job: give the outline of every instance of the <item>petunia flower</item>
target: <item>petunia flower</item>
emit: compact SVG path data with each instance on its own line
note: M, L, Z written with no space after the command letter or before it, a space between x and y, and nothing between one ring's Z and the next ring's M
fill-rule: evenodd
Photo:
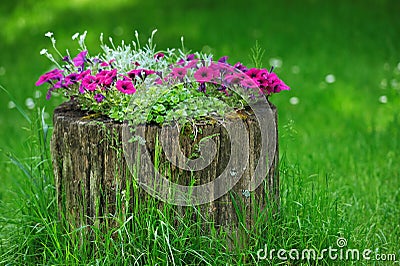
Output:
M154 58L158 61L165 56L165 54L161 52L160 52L156 54L155 53Z
M34 84L37 86L39 86L45 83L46 82L50 82L54 80L55 81L60 81L63 77L63 71L59 69L56 68L46 73L39 77L38 81Z
M248 70L248 68L244 66L241 62L237 62L234 66L234 68L235 68L243 72L249 71Z
M253 68L249 69L249 70L245 72L248 76L252 78L256 78L258 73L259 73L260 70L256 68Z
M173 77L175 77L181 80L183 80L185 76L187 73L187 68L183 67L179 67L177 68L173 68L171 73Z
M97 80L95 76L90 75L86 75L82 80L82 87L87 90L89 91L93 91L96 90L98 83L97 85Z
M228 56L224 56L222 57L217 61L220 63L227 63Z
M194 74L194 78L195 78L197 82L203 83L205 82L209 82L219 74L216 71L209 67L200 67Z
M96 74L97 83L102 86L104 87L108 87L113 83L116 78L117 74L117 70L115 69L111 69L113 70L103 70Z
M153 74L157 73L156 72L152 70L142 69L135 69L130 71L126 74L133 80L134 80L136 76L137 76L143 80L146 79L147 76Z
M103 101L105 97L103 94L99 93L94 95L94 99L99 103Z
M133 94L136 92L136 88L135 88L131 79L127 77L125 77L121 80L119 80L116 82L116 86L117 90L118 90L125 94Z
M72 60L74 64L74 66L79 67L83 69L84 64L86 61L86 59L87 51L85 50L81 52L74 58Z
M198 91L205 93L206 91L206 87L205 83L200 83L200 85L198 89Z

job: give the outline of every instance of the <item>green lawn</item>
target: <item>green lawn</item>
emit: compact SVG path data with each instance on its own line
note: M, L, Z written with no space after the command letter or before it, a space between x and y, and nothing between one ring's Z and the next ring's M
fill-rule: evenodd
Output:
M345 237L349 248L370 249L377 253L394 253L400 261L400 48L400 2L394 0L318 1L314 0L254 1L185 1L181 0L159 1L98 0L44 1L25 0L0 3L0 83L31 118L31 124L14 108L8 108L11 100L5 92L0 91L0 179L0 264L16 265L23 264L120 264L122 259L145 252L148 264L172 262L179 264L216 261L220 264L255 263L257 250L268 244L270 248L314 248L318 250L335 245L338 237ZM144 41L154 28L159 29L155 39L160 49L180 46L180 36L185 36L185 46L194 50L212 51L216 58L229 54L229 62L250 63L249 52L257 40L266 50L263 66L269 68L271 62L282 63L275 71L293 90L270 97L279 111L279 136L281 160L281 217L275 222L267 221L268 230L252 238L252 246L239 254L224 252L223 243L217 235L205 240L198 234L187 236L191 229L170 232L171 243L152 241L140 233L135 248L125 240L99 245L96 253L73 246L74 241L57 232L56 215L51 213L53 209L51 182L41 180L41 173L52 170L36 165L45 151L35 144L37 108L45 108L47 123L51 124L52 109L61 102L62 98L44 99L45 88L33 86L39 76L51 67L49 61L38 53L43 48L50 48L50 41L43 35L49 31L54 32L59 50L70 49L72 54L77 44L70 39L74 33L88 30L89 48L96 49L101 32L118 40L133 41L135 29L140 32ZM31 168L34 177L28 178L8 158L11 153ZM165 221L153 212L149 216L150 230L161 230ZM28 109L25 104L27 98L32 98L36 108ZM337 264L331 260L323 260L317 264ZM166 243L172 245L171 254L165 248ZM126 254L116 249L117 245L126 249ZM352 263L374 264L370 260ZM189 238L192 244L183 241L184 236ZM387 265L376 260L376 265ZM43 95L37 98L39 90Z

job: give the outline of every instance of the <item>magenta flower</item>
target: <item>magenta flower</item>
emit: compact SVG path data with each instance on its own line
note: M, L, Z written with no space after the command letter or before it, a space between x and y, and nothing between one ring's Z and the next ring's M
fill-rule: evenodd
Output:
M194 78L195 78L197 82L203 83L205 82L209 82L219 74L214 70L209 67L200 67L194 74Z
M140 69L134 69L127 73L128 76L133 80L134 80L136 76L137 76L143 80L149 75L156 73L156 72L152 70Z
M77 73L73 73L69 74L69 75L65 77L64 81L63 86L66 87L70 86L78 82L79 80L80 75Z
M248 70L248 68L243 65L243 64L239 62L235 64L234 67L235 68L243 72L249 71Z
M187 55L186 59L187 61L191 61L195 59L195 55L194 54L191 54Z
M183 67L179 67L177 68L173 68L171 73L173 78L174 77L175 77L181 80L183 80L185 76L187 73L187 68Z
M54 81L58 81L62 79L63 77L63 71L59 69L53 69L53 70L46 73L39 77L38 81L34 84L37 86L39 86L46 82L50 82L54 80Z
M116 86L117 90L118 90L125 94L133 94L137 91L136 90L131 79L127 77L125 77L121 80L119 80L116 82Z
M222 57L217 61L220 63L227 63L228 56L224 56Z
M83 68L84 64L86 60L87 51L86 50L81 52L73 59L72 60L74 64L74 66Z
M102 86L105 87L109 87L114 81L116 79L117 71L118 70L114 69L112 70L103 70L96 74L97 83Z
M165 56L164 53L160 52L156 54L155 53L154 57L157 61L164 57Z
M104 95L99 93L100 94L95 94L94 97L95 100L99 103L103 101L105 97Z
M249 69L249 70L245 72L248 76L252 78L256 78L260 70L256 68L253 68Z
M89 91L93 91L96 90L98 83L97 85L97 80L95 76L90 75L86 75L82 80L82 87L87 90Z
M116 59L113 59L108 62L104 61L100 63L100 66L103 67L111 66L112 64L115 60Z

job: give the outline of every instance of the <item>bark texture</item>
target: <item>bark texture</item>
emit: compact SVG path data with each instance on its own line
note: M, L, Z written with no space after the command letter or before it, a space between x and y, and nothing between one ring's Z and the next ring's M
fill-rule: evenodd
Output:
M182 185L201 185L212 181L224 171L230 158L231 148L229 135L223 126L219 123L200 124L182 129L178 139L170 138L164 146L169 155L162 151L157 159L154 156L160 134L171 134L167 131L161 133L161 128L155 125L141 126L145 136L147 149L151 157L150 161L140 157L136 159L137 154L135 148L129 144L130 155L124 157L123 140L123 131L128 129L125 123L117 123L105 117L97 117L79 109L74 102L67 102L55 109L53 118L54 128L51 143L51 149L58 203L60 215L64 215L69 224L75 228L90 224L101 223L105 216L117 216L120 211L136 211L136 207L151 197L137 184L133 169L136 161L141 163L142 173L153 174L154 164L158 166L158 173L170 173L169 180ZM279 204L278 145L277 141L267 147L267 154L273 154L273 158L269 158L271 166L262 185L253 191L249 191L249 183L252 176L257 173L255 169L261 153L261 135L259 126L253 115L240 115L231 119L242 119L248 132L249 144L248 164L240 179L227 194L211 202L200 206L201 219L208 220L232 233L237 233L236 228L240 225L250 229L265 211L271 213L271 208L277 208ZM187 157L202 163L198 154L205 137L213 140L216 150L213 160L204 169L193 174L183 169L185 162L176 154L180 152ZM185 211L188 207L174 206L178 213L185 216ZM269 135L277 134L276 123L274 127L269 128ZM129 199L129 203L120 205L121 199ZM210 198L219 191L210 190ZM165 202L159 201L159 207L165 206ZM274 106L272 110L276 120L276 110Z

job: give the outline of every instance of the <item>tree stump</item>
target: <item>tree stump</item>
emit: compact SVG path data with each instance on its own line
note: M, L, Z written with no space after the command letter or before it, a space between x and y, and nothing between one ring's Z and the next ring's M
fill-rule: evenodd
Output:
M200 202L201 213L217 227L232 233L240 226L251 228L262 212L269 211L279 205L278 147L276 122L277 114L276 109L273 105L271 110L274 121L260 121L269 125L267 139L276 141L269 141L267 146L262 146L262 136L260 127L254 114L240 114L226 119L232 121L241 121L245 126L248 139L242 139L243 143L248 143L248 158L238 158L232 155L231 138L223 123L210 123L198 124L180 131L179 137L169 137L172 133L156 125L142 125L135 129L143 132L148 156L138 154L136 142L128 142L129 130L127 123L118 123L108 118L95 116L79 109L76 103L72 101L63 104L55 109L53 120L54 127L51 143L51 151L54 169L55 181L59 211L74 228L100 223L102 219L108 215L118 215L118 201L124 193L133 193L132 184L139 184L140 201L145 201L151 196L140 185L145 183L143 179L156 179L154 172L167 173L169 181L180 185L192 187L213 183L225 170L225 175L234 177L237 171L241 173L237 184L226 184L233 187L224 194L219 190L225 187L223 182L211 188L205 198L210 197L210 201ZM211 138L213 142L214 155L205 168L193 173L187 169L187 163L178 153L192 159L195 164L205 164L201 159L201 145ZM241 169L226 169L229 164L229 157L245 160L245 166ZM188 206L196 203L180 204L178 200L177 208L181 214ZM267 161L265 169L257 168L257 162ZM133 205L142 203L131 200L127 208L134 210ZM158 142L162 135L167 142L161 147ZM162 193L158 195L160 206L168 203L163 202ZM254 181L262 178L261 186L255 187ZM233 123L230 135L236 132L235 124ZM142 171L135 168L138 164ZM238 216L238 209L243 214ZM243 144L239 149L247 145Z

